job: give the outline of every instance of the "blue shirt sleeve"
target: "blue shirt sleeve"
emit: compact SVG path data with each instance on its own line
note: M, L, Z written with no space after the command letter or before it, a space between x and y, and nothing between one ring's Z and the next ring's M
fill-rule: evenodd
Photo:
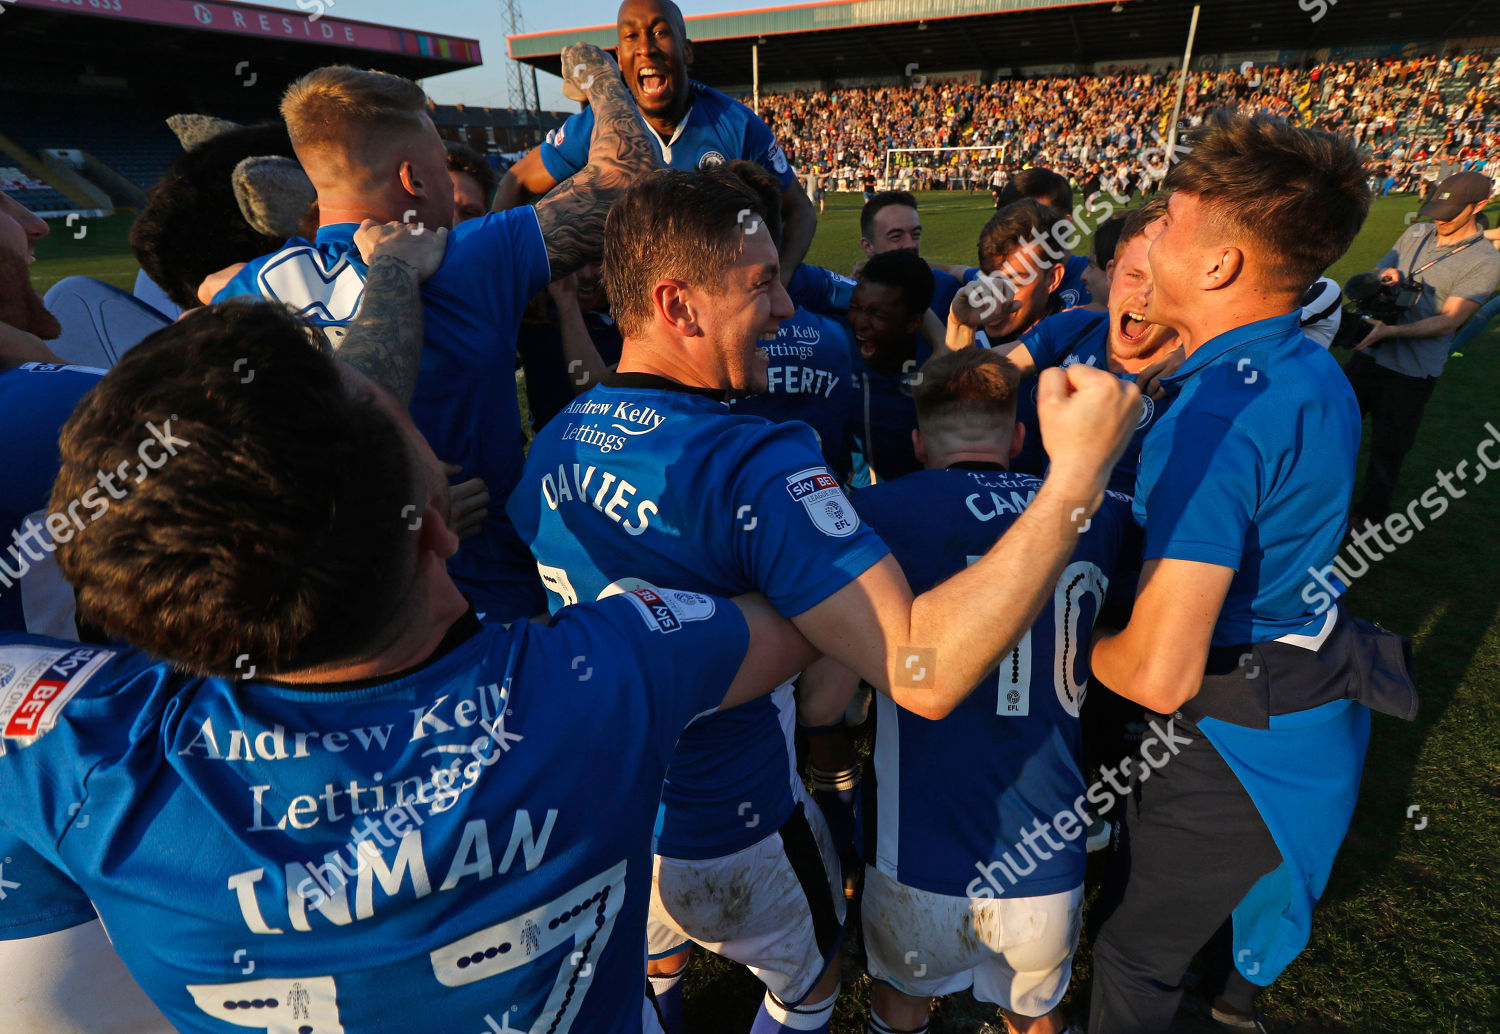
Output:
M1148 486L1141 501L1145 515L1143 559L1180 559L1214 564L1238 570L1245 550L1245 542L1262 494L1263 466L1256 445L1238 428L1214 413L1185 412L1169 425L1172 435L1166 440L1151 440L1143 451L1141 485Z
M541 143L538 148L543 165L556 182L560 182L570 177L587 165L594 123L592 107L587 107L581 112L570 117L559 131L554 143Z
M745 157L758 163L775 176L783 192L797 184L798 180L774 135L764 121L747 109L747 113L743 153Z
M625 683L639 689L638 704L647 719L656 754L664 769L668 764L683 728L698 715L717 709L747 655L749 640L748 626L738 607L728 599L666 588L635 590L594 603L562 608L550 628L539 633L564 639L561 666L606 663L626 675ZM569 654L585 659L579 663L563 657Z
M843 316L847 314L853 290L857 285L855 281L825 268L803 263L794 271L787 289L795 307L823 316Z
M824 462L807 425L791 423L746 429L755 436L733 466L735 474L723 488L726 519L733 519L732 543L742 567L780 613L790 618L806 611L851 582L889 552L878 536L860 520L853 506Z
M1028 351L1038 371L1056 366L1069 352L1067 336L1060 332L1061 328L1057 315L1042 320L1020 337L1020 342Z

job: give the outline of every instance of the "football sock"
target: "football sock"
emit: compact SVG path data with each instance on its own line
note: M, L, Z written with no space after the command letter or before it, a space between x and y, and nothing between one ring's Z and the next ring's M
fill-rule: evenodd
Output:
M686 966L671 975L648 976L653 991L666 1034L680 1034L682 1023L683 992L682 982Z
M807 1003L794 1007L784 1005L767 991L750 1030L750 1034L782 1034L786 1032L798 1032L818 1034L827 1034L838 995L837 991L823 1002Z

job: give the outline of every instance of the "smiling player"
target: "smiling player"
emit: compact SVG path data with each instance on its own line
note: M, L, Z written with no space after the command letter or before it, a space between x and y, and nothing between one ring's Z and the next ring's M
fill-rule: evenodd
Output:
M721 93L688 78L694 53L681 11L672 0L624 0L617 15L619 67L666 166L673 168L704 170L724 166L736 159L752 160L776 176L781 190L780 204L784 231L782 277L786 284L807 253L816 229L817 211L768 126L746 106ZM502 179L495 205L497 211L514 207L546 193L584 166L594 114L587 108L564 124L553 143L538 146L513 166Z
M1140 411L1134 388L1094 370L1047 371L1042 388L1042 420L1059 442L1051 477L1009 535L970 569L916 600L884 545L860 523L805 427L734 414L725 406L728 394L764 390L769 360L756 349L792 312L771 236L744 215L760 205L757 195L731 174L668 172L640 180L611 211L606 236L605 277L625 342L617 374L579 398L537 436L509 512L533 549L555 609L650 585L758 588L811 642L908 707L928 716L947 714L1017 639L1046 598L1072 547L1063 534L1069 512L1098 508L1106 476ZM754 1031L826 1030L836 994L844 889L821 816L809 806L794 767L790 687L764 701L699 720L681 738L669 770L658 837L652 954L670 956L693 940L753 968L769 989Z

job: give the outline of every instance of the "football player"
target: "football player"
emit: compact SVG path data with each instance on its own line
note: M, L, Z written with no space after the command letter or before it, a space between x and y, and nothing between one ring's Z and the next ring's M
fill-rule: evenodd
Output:
M793 311L779 277L779 260L755 192L731 174L671 171L638 181L609 213L604 269L625 343L618 372L568 406L534 441L522 487L511 499L509 513L532 546L555 609L647 586L677 584L694 591L733 586L760 589L814 644L902 703L932 718L948 713L1028 627L1072 549L1056 533L1068 511L1092 512L1101 502L1105 473L1139 413L1135 388L1094 370L1047 371L1041 398L1048 434L1064 436L1048 482L1012 532L971 569L916 600L883 543L860 522L805 426L732 413L729 394L764 390L769 360L757 349ZM653 954L677 954L691 940L751 966L769 989L754 1031L826 1030L837 990L836 950L844 911L840 875L820 816L809 808L795 770L791 739L793 711L789 687L766 700L694 722L678 745L663 793L653 903Z
M1057 531L1076 546L1036 624L952 713L934 722L878 698L873 769L875 808L866 818L874 848L866 870L862 913L869 972L875 981L869 1030L873 1034L926 1032L931 997L972 988L977 999L1000 1005L1013 1032L1056 1034L1065 1028L1055 1008L1065 994L1080 927L1083 898L1085 785L1079 766L1079 711L1088 683L1087 647L1126 535L1133 532L1127 498L1112 492L1096 514ZM1009 472L1025 430L1016 422L1017 369L994 351L973 348L932 358L914 386L919 425L914 441L926 469L855 493L855 509L890 547L915 591L926 591L981 558L1024 512L1042 484L1036 477ZM854 674L823 660L803 680L805 714L840 713L855 687Z
M423 285L426 345L422 372L412 404L412 416L440 456L486 484L496 501L479 535L466 542L454 560L455 577L482 612L504 619L534 615L546 605L527 552L498 505L513 489L522 463L523 443L514 375L516 333L524 306L552 280L564 277L596 256L608 207L633 177L658 165L641 121L611 59L596 47L581 45L565 50L565 61L588 86L596 114L587 167L539 205L462 222L451 237L445 265ZM367 266L351 239L361 219L404 220L429 230L452 225L456 209L446 150L427 113L426 97L415 83L390 75L338 66L314 70L289 87L281 106L299 160L318 192L320 225L314 241L293 238L282 250L248 263L214 296L216 301L248 295L281 301L323 326L336 343L358 310Z
M691 170L722 167L739 158L756 162L778 178L784 235L783 283L787 283L813 242L818 213L767 124L745 105L688 77L694 52L680 8L671 0L624 0L617 15L619 69L651 134L653 148L667 167ZM527 154L503 176L496 202L497 211L515 207L543 195L581 170L588 161L588 143L595 117L591 106L568 120L551 143L544 143Z

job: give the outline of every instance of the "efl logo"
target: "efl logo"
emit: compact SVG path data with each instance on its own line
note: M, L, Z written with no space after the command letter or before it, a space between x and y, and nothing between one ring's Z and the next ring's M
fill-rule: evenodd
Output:
M824 468L810 468L787 477L787 489L792 498L802 504L813 523L825 535L842 538L854 533L859 528L859 518L833 476Z

